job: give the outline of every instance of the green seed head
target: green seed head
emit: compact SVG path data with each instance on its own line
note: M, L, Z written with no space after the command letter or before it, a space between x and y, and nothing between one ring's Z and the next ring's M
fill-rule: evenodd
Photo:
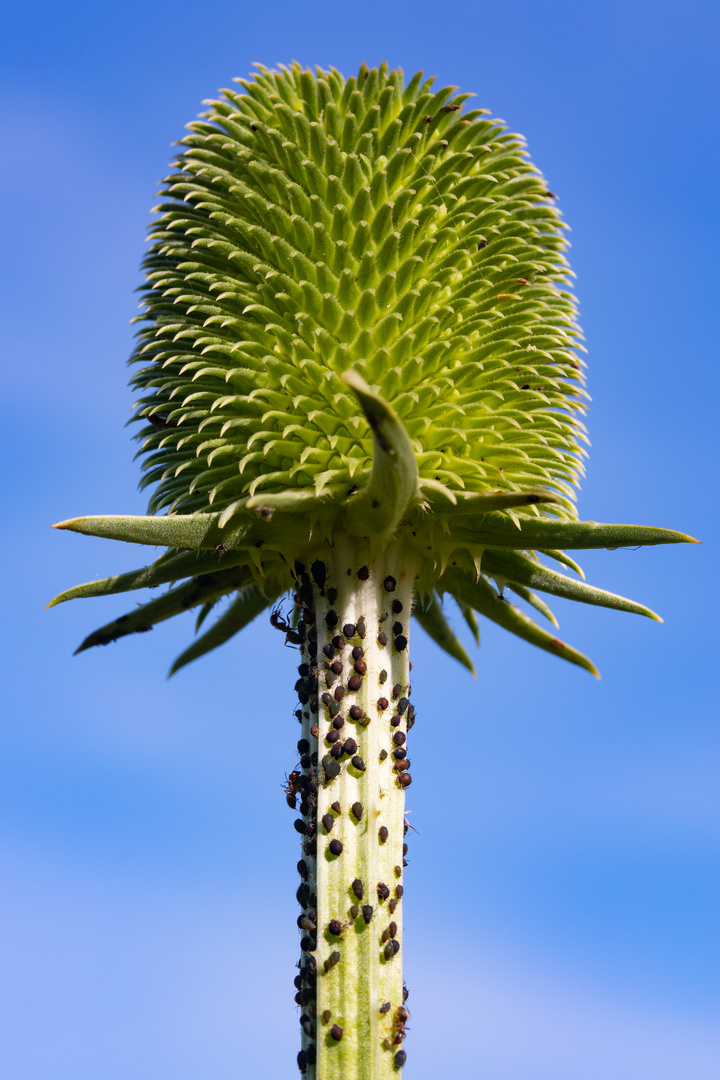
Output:
M533 590L655 616L642 606L585 585L539 563L538 552L580 570L564 549L675 542L689 538L663 530L577 522L572 499L581 470L585 394L574 298L569 290L563 226L544 180L527 157L522 140L480 109L463 111L468 97L415 75L406 86L401 70L363 68L348 81L333 69L314 73L296 64L242 79L191 126L153 223L133 383L142 392L136 408L145 486L152 487L148 518L78 518L60 527L169 549L149 568L71 589L54 601L189 580L91 635L81 649L145 629L190 607L199 607L198 628L220 598L231 596L231 605L176 663L177 667L223 643L292 585L295 560L314 560L343 537L366 538L372 552L397 543L417 568L415 616L441 647L471 668L443 613L442 595L453 596L476 637L476 611L544 649L594 671L591 663L507 601L510 589L556 625L552 612Z

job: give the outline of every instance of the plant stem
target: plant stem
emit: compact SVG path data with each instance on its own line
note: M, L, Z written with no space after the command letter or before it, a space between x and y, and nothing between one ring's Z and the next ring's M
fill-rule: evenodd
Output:
M405 788L410 782L405 755L406 734L414 716L410 696L408 642L415 563L397 543L373 554L367 541L347 541L328 548L311 565L296 565L298 588L295 598L302 612L297 628L304 639L299 691L303 737L310 749L301 759L301 808L304 834L300 889L302 946L298 1000L302 1007L303 1047L297 1062L309 1080L383 1080L396 1075L406 1058L402 1049L406 1013L401 959Z

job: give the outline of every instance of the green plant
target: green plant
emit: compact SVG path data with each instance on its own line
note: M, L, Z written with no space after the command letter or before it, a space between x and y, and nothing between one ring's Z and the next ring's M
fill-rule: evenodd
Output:
M402 1068L405 1012L401 962L404 793L411 781L405 739L413 724L408 657L410 611L439 645L471 670L473 665L445 618L443 597L453 598L476 637L476 611L538 647L596 673L590 661L507 600L509 590L554 623L552 613L536 591L658 618L644 606L589 586L567 550L680 542L691 538L662 529L577 521L573 499L581 469L585 393L574 299L568 288L562 224L544 180L525 155L522 141L480 109L462 112L465 96L381 66L345 81L335 70L312 73L296 65L242 80L189 129L154 222L133 384L142 392L136 411L147 485L154 485L148 517L87 517L61 523L56 527L167 549L149 567L68 590L53 602L171 584L172 588L91 634L77 651L141 631L190 608L198 609L197 631L222 599L231 601L175 663L172 672L225 642L289 591L295 600L290 623L275 609L271 619L300 650L298 766L289 774L287 801L299 809L301 962L296 982L302 1029L301 1072L327 1080L378 1080ZM543 563L542 556L577 573L573 578Z

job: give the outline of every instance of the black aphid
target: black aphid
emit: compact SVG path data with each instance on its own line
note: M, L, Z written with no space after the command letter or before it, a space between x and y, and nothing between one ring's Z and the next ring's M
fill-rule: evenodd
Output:
M330 749L330 754L333 759L337 760L342 756L343 752L342 744L339 742L335 742ZM338 735L339 733L333 730L333 735Z
M334 950L324 962L323 966L326 973L328 971L338 963L341 957L340 951Z
M354 668L355 672L359 675L364 675L367 671L367 662L363 659L358 659L354 664Z
M334 691L334 698L337 703L341 702L345 695L345 688L342 686L337 686Z
M403 745L406 741L406 736L402 731L397 731L393 733L392 738L393 743L398 746Z
M384 1003L380 1006L379 1010L381 1014L385 1014L390 1011L391 1005L389 1001Z
M361 617L356 624L356 633L362 640L366 634L366 625L365 620Z
M336 1024L331 1027L330 1031L330 1035L334 1040L339 1042L343 1036L343 1028Z
M377 707L381 712L387 709L389 704L388 699L384 697L380 697L377 702Z
M399 714L402 715L408 710L409 706L409 701L407 697L400 697L397 703L396 707Z
M356 819L356 820L360 821L362 817L363 811L363 805L359 802L353 803L351 808L352 812Z
M309 1065L315 1064L316 1060L316 1049L315 1045L310 1044L306 1049L306 1059Z
M337 635L332 638L332 644L335 649L338 650L342 649L345 644L344 638L339 635Z
M387 841L389 833L386 826L381 826L378 831L379 839L381 843L385 843Z
M301 819L296 819L294 822L294 827L297 832L302 835L306 835L307 828L306 823Z
M351 889L358 900L363 900L364 890L363 882L359 879L355 878L351 885Z
M392 942L388 941L384 948L383 952L386 960L390 960L395 954L393 947Z
M360 646L355 646L352 650L351 654L354 661L362 659L364 655L364 649Z
M325 1009L321 1015L322 1021L327 1024L331 1018L332 1014L331 1010Z
M381 901L389 898L390 892L389 887L385 883L381 882L377 886L377 890L378 896Z
M403 1050L398 1050L395 1054L394 1059L394 1063L395 1067L399 1069L403 1067L407 1059L407 1053Z
M300 754L307 754L310 749L310 745L307 739L301 738L297 744L297 749Z
M408 642L407 637L400 635L395 638L394 645L395 649L399 652L403 651L407 648Z
M395 591L397 582L395 578L390 575L388 575L384 580L383 584L386 591L391 592Z
M320 589L324 588L327 576L327 567L321 560L316 560L311 564L310 571L315 582Z
M331 804L331 808L336 814L340 814L341 812L341 807L340 802L336 801Z
M393 757L399 761L400 760L405 758L407 754L407 749L403 746L396 748L393 752Z
M327 706L330 706L333 700L332 695L326 691L322 693L321 698L322 703Z
M398 699L402 693L402 684L394 684L392 692L392 696L394 700Z
M330 604L334 604L337 599L338 593L336 588L332 587L327 590L327 599Z
M359 914L359 909L357 905L352 905L349 909L349 913L350 917L354 920L358 918Z
M383 646L387 645L388 638L386 633L382 630L378 635L377 639L379 646Z
M390 722L392 727L398 727L401 722L401 718L398 714L394 714L391 718Z
M411 776L409 772L402 772L397 778L398 782L400 786L405 788L411 785L412 781Z
M388 930L391 938L394 939L397 934L397 924L392 920L388 926Z
M355 691L359 690L362 685L362 677L356 674L350 677L348 681L348 686L350 690Z
M353 638L356 634L356 628L355 624L350 623L346 623L343 627L343 633L346 638Z
M341 771L341 767L338 762L331 760L324 767L325 774L328 779L333 779L337 777Z
M306 881L309 875L307 864L302 859L297 862L297 870L303 880Z
M357 576L359 580L364 581L368 580L370 573L368 566L362 566L357 572Z
M364 761L359 755L352 756L351 763L354 768L361 772L364 772L366 768Z
M403 606L402 602L398 599L393 599L391 606L393 613L398 614L402 612Z
M329 659L333 658L335 654L335 650L331 644L328 643L323 646L323 652L325 656Z
M393 623L392 631L394 635L399 635L403 633L404 628L402 623L398 621Z
M388 902L388 911L392 914L396 911L397 902L393 897Z
M397 885L395 890L396 898L401 899L403 895L404 891L404 889L402 885Z
M330 671L334 674L339 676L342 672L343 668L343 664L338 660L333 660L330 666Z
M369 924L372 918L373 914L373 909L372 905L363 905L361 909L363 919L366 924Z
M380 761L383 761L387 759L388 755L388 754L387 750L383 749L380 752L379 757Z
M325 622L329 629L333 629L336 627L339 621L339 618L336 612L332 609L326 613L325 618Z
M344 753L350 755L354 755L358 748L356 741L351 738L349 738L344 741L343 747Z
M328 924L328 930L331 935L335 936L339 936L343 930L342 923L336 919L332 919Z
M306 1072L307 1065L306 1062L306 1055L304 1050L300 1050L297 1055L297 1062L299 1069L302 1073Z
M335 823L335 819L332 814L327 813L322 816L322 824L327 832L331 831Z
M361 719L362 715L362 709L357 705L352 705L348 711L348 714L351 720L357 721Z
M342 852L343 848L341 841L334 839L329 842L328 848L331 854L335 856L339 856Z
M337 742L340 737L338 730L333 727L328 732L326 736L326 741L331 744Z

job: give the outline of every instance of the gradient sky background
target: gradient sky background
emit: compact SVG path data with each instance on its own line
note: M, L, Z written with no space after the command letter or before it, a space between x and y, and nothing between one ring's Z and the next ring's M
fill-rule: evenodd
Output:
M4 1L0 29L5 57L0 82L3 346L4 542L4 699L0 785L1 892L0 1075L7 1080L214 1080L295 1076L296 838L280 784L294 762L293 653L264 621L167 683L168 664L191 637L192 617L106 649L70 656L83 635L123 610L128 598L76 602L43 614L43 604L64 587L147 562L141 550L48 530L50 522L83 513L144 512L128 428L127 358L149 208L175 141L206 98L252 65L297 59L354 72L362 60L418 68L479 94L479 101L524 134L573 230L571 253L589 346L592 455L579 506L583 518L672 526L704 539L704 546L593 553L582 559L589 579L659 609L666 625L623 614L556 603L563 635L591 655L605 676L601 682L487 626L475 681L414 632L413 825L407 881L408 1080L454 1077L500 1080L715 1080L720 1058L720 906L716 597L716 300L718 293L718 5L690 0L515 0L513 4L379 0L207 4L162 0L93 3ZM286 682L262 684L267 650L286 671Z

